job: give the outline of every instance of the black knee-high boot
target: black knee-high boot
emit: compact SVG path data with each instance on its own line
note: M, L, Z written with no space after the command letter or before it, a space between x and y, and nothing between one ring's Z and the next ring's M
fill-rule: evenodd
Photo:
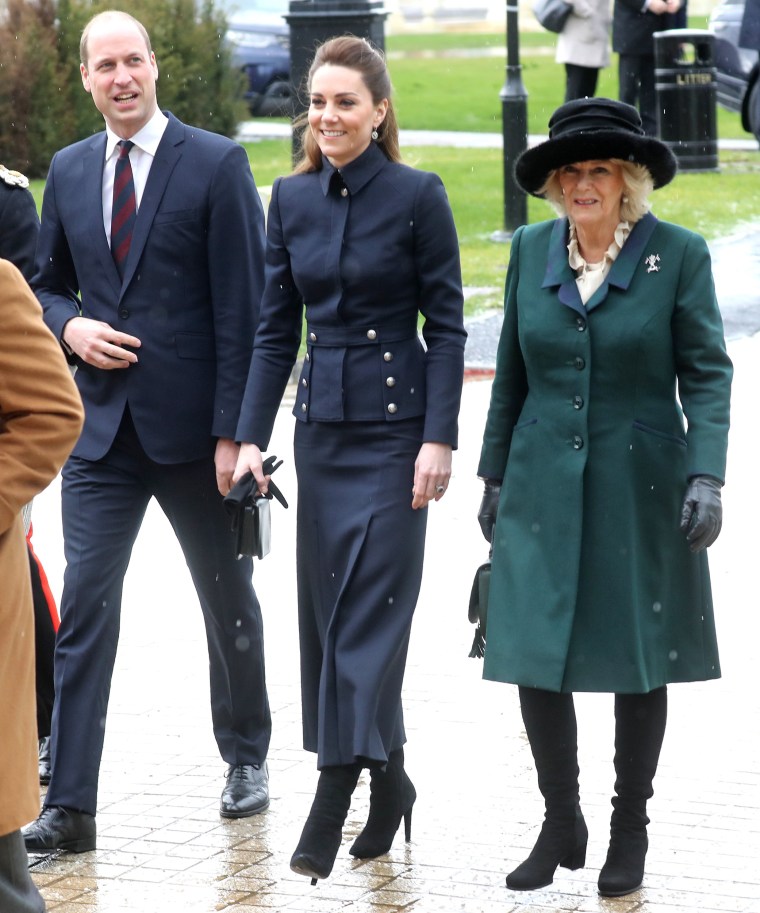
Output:
M582 868L585 862L588 833L580 808L579 798L577 748L577 728L572 694L564 694L520 687L519 691L522 715L535 763L539 787L545 801L545 817L539 837L529 857L505 878L507 887L516 890L527 890L542 887L551 883L558 865L570 869Z
M405 838L407 842L411 839L411 818L413 805L416 799L416 792L413 784L404 769L404 753L402 748L390 753L385 769L373 768L370 774L370 809L367 823L348 852L356 858L374 858L388 852L403 817L405 824Z
M325 767L321 771L315 797L297 847L291 859L290 866L293 871L311 878L313 884L318 879L326 879L330 874L341 843L342 830L350 805L351 797L356 786L362 765L358 764Z
M611 832L610 843L606 861L600 873L598 884L602 896L622 896L638 889L643 881L645 859L648 847L646 803L653 794L653 781L657 767L665 730L667 714L667 689L662 687L645 694L615 695L615 749L614 764L616 773L615 796L612 800Z

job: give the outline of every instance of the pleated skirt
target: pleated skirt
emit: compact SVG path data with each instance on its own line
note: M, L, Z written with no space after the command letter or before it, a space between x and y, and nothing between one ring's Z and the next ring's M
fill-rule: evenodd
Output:
M394 422L296 423L294 449L298 482L297 563L303 733L304 749L317 753L318 767L364 762L381 764L406 741L401 694L411 626L419 593L423 564L427 511L411 509L415 460L422 442L423 419Z

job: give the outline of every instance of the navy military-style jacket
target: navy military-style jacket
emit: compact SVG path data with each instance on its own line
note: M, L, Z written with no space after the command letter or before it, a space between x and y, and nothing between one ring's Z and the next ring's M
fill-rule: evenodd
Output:
M457 445L457 417L462 383L465 334L458 239L443 184L437 176L391 162L373 143L357 159L338 171L325 159L321 170L276 180L269 208L265 293L237 438L267 448L276 412L299 349L305 307L307 348L293 414L301 421L390 421L425 416L424 440ZM424 319L421 340L416 329L420 313Z

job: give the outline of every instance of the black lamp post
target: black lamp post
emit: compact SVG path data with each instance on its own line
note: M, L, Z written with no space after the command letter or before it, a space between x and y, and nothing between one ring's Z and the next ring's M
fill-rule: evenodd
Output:
M491 234L492 240L502 242L510 240L517 228L527 223L527 199L525 194L517 185L513 176L513 168L518 157L527 147L527 93L522 80L522 68L520 63L519 42L518 7L517 0L506 0L506 70L505 83L500 92L502 107L504 204L504 229Z
M293 120L308 109L308 100L306 96L305 81L317 46L331 38L346 34L368 39L375 47L384 52L384 24L388 13L383 7L383 0L290 0L288 14L285 18L290 27L291 80L294 101ZM299 138L293 129L293 155L295 159L300 148Z

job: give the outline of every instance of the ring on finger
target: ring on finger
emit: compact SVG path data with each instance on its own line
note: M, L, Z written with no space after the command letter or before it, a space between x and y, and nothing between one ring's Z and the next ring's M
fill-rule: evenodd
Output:
M436 485L435 490L437 494L443 494L445 491L445 486L442 484L438 484L440 485Z

